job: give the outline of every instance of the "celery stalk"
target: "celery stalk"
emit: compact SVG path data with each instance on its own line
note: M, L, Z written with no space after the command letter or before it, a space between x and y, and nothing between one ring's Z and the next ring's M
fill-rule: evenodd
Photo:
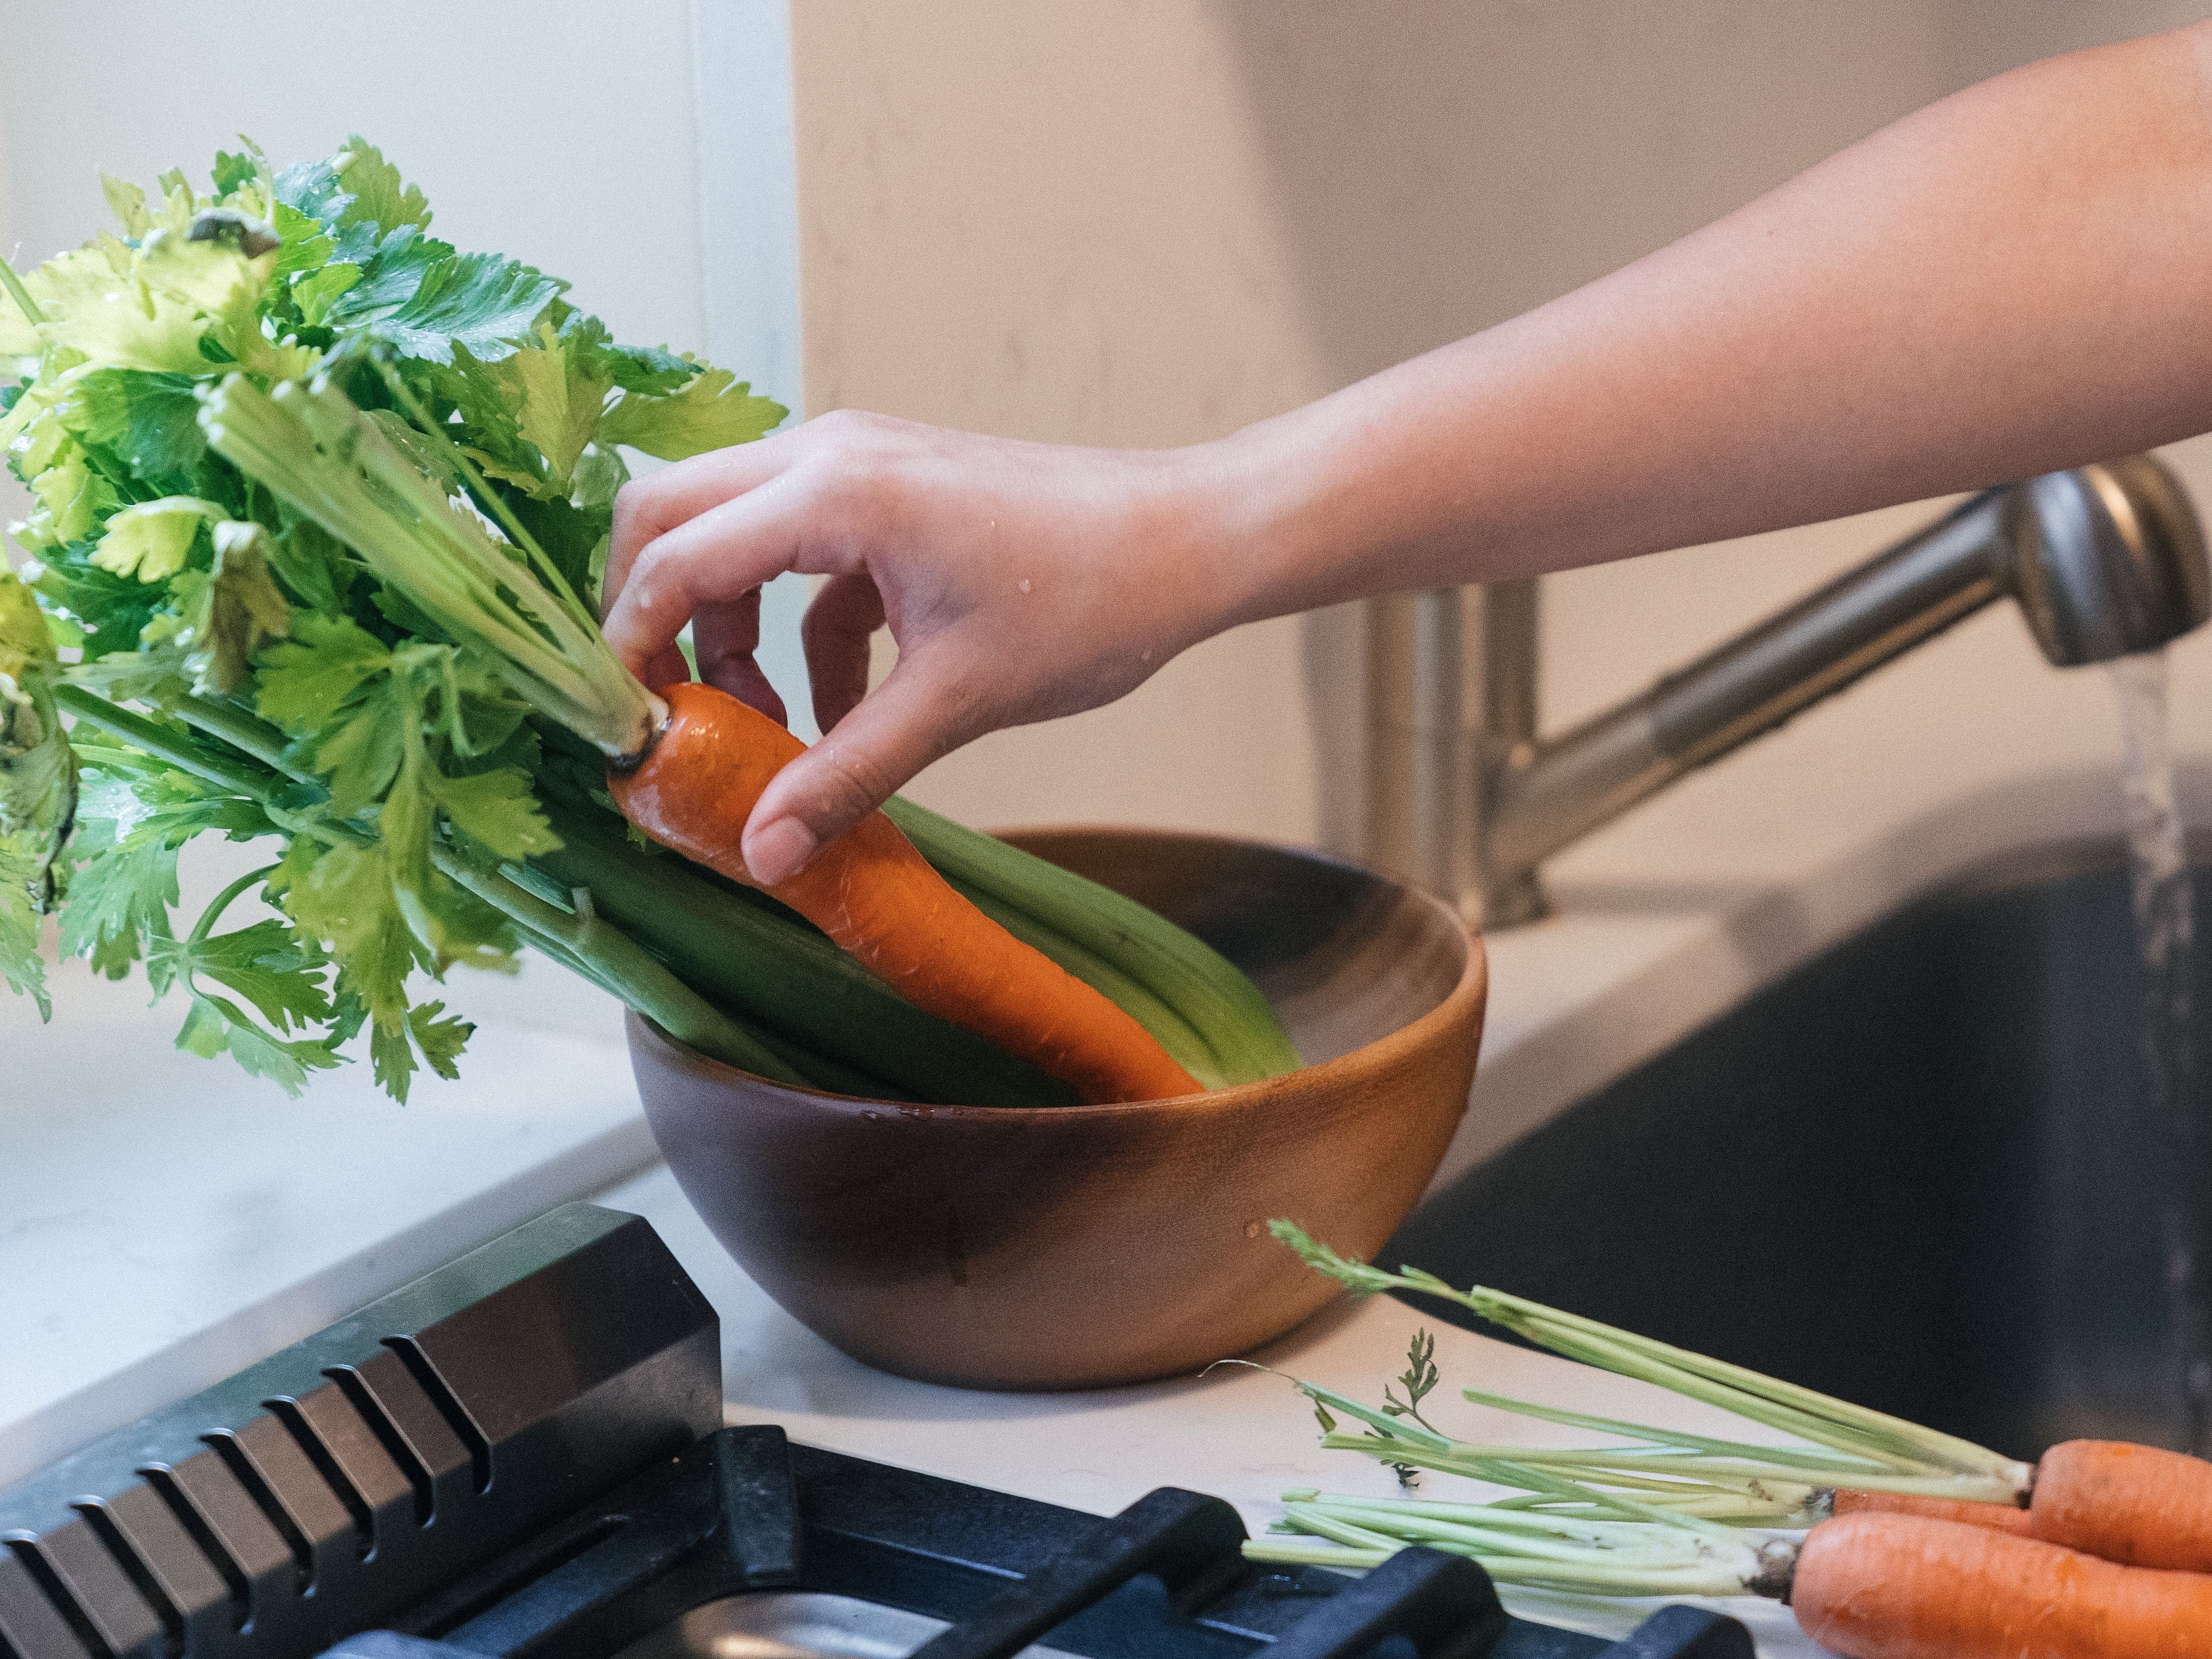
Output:
M1038 924L1036 934L1017 934L1052 956L1055 934L1144 988L1211 1048L1218 1073L1231 1083L1255 1081L1296 1069L1303 1063L1269 1005L1242 972L1195 936L1121 894L900 798L894 798L884 810L939 871ZM1061 964L1082 977L1084 956L1073 955ZM1164 1047L1181 1039L1180 1032L1154 1029Z
M787 1083L806 1080L751 1034L694 991L622 931L595 917L568 915L511 881L477 871L441 848L433 855L442 872L493 904L538 944L559 947L552 953L708 1056ZM193 775L266 805L288 780L251 759L212 752L158 723L123 709L83 688L65 684L57 688L57 702L73 716ZM188 699L183 711L189 724L196 707Z
M973 1033L931 1016L901 999L808 924L738 897L673 854L644 854L586 826L581 813L553 802L550 813L564 847L534 860L559 883L590 890L602 909L650 944L686 981L817 1053L836 1055L856 1073L880 1077L896 1091L925 1101L983 1105L1070 1104L1076 1097L1066 1086Z

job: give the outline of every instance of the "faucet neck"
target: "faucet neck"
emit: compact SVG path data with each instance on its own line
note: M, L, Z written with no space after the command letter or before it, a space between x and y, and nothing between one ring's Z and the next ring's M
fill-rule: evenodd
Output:
M1368 727L1365 854L1377 866L1460 902L1469 919L1485 926L1503 926L1541 916L1547 908L1532 869L1520 878L1485 867L1486 823L1495 781L1533 758L1538 739L1538 582L1534 577L1477 586L1384 595L1367 602Z
M1543 860L1687 773L1736 749L2009 592L2017 596L2049 660L2060 666L2155 648L2212 615L2212 579L2197 519L2180 483L2154 459L2142 455L1984 492L1915 535L1623 702L1554 738L1539 737L1536 698L1538 596L1534 578L1455 590L1386 596L1369 602L1369 859L1457 902L1472 921L1502 928L1548 913L1537 872Z

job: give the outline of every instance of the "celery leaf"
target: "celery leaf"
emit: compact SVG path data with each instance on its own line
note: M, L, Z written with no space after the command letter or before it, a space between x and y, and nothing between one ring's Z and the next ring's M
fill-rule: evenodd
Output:
M51 1011L40 950L42 917L57 905L66 880L61 855L77 805L76 763L51 693L57 659L52 635L28 589L0 562L0 977L18 993L29 994L45 1018Z
M144 584L165 580L183 569L206 523L224 517L221 506L201 498L179 495L133 505L112 514L92 561L100 568L120 577L134 576Z
M285 909L303 932L320 941L342 969L345 985L353 990L380 1030L392 1028L404 1018L406 978L427 960L399 909L393 888L390 860L382 848L345 845L326 848L308 836L294 839L272 886L279 888Z
M107 453L124 463L137 479L171 494L190 494L189 481L206 453L206 441L198 421L193 379L186 375L107 368L93 371L71 383L61 410L61 421L85 446Z
M155 939L168 935L168 911L178 902L177 860L179 848L194 836L212 830L240 841L272 832L275 827L258 802L227 792L129 751L78 745L88 780L80 805L75 851L84 860L70 879L67 903L62 913L61 947L65 954L87 957L96 971L120 979Z
M529 777L515 768L504 768L459 777L440 777L432 787L434 797L454 828L483 845L501 859L515 860L557 849L560 844L532 793Z
M558 333L550 325L541 321L532 336L495 368L519 411L518 434L537 449L546 463L549 482L559 497L567 497L574 469L600 422L605 399L614 383L612 368L605 353L595 350L589 332L572 320L568 331Z
M264 653L258 675L257 707L260 714L296 737L319 732L365 681L391 667L392 653L379 640L347 617L308 614L296 619L290 639Z
M338 1056L324 1042L303 1039L287 1041L271 1038L228 999L195 993L175 1046L209 1059L228 1052L248 1075L271 1079L289 1095L296 1097L305 1087L308 1072L331 1069L340 1063Z
M356 134L349 137L345 152L332 163L337 176L350 198L338 218L340 224L369 222L387 231L406 225L427 229L433 216L422 190L404 181L398 168L386 160L380 150Z
M208 573L190 573L179 585L191 584L190 594L179 594L180 608L191 647L185 664L198 691L214 690L227 696L239 690L247 677L249 660L267 642L283 638L289 629L290 609L270 574L267 555L271 541L260 525L222 520L213 527L215 559Z
M625 445L668 461L760 438L777 425L789 411L769 398L752 395L749 383L738 381L728 370L706 369L675 392L658 397L629 392L608 411L599 427L599 442Z
M379 243L360 280L331 301L323 320L343 338L378 339L407 356L451 364L458 347L484 363L507 357L565 284L522 264L488 254L459 254L451 245L424 235L411 226L401 226Z
M425 1060L438 1075L450 1081L458 1078L457 1060L475 1030L473 1024L456 1017L440 1018L446 1012L443 1001L422 1004L409 1011L408 1028Z
M321 952L301 940L285 921L270 918L231 932L198 939L164 938L154 940L149 961L149 977L159 986L172 979L203 977L216 981L246 999L279 1033L307 1029L328 1018L332 1009L324 980L327 963Z

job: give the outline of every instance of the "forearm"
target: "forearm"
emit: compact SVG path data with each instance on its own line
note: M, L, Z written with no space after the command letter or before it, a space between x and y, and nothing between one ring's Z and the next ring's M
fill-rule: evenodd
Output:
M1892 125L1705 230L1520 319L1420 357L1225 441L1200 462L1228 484L1220 622L1243 621L1366 593L1528 574L1807 522L2133 451L2212 427L2212 33L2201 27L2049 61L1980 85Z

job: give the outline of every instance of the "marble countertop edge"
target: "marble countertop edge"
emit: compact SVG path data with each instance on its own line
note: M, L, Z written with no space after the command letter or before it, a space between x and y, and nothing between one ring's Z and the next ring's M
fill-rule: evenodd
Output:
M658 1152L641 1115L619 1122L412 1223L367 1247L355 1250L204 1327L0 1427L0 1488L125 1424L225 1377L563 1202L629 1177L658 1164Z

